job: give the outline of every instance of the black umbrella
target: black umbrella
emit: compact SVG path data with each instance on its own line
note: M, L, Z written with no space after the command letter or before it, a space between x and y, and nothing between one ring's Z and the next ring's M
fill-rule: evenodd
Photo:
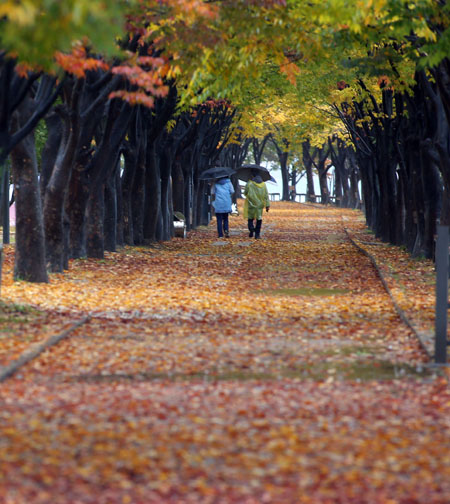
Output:
M217 166L208 169L201 173L199 177L200 180L219 179L225 177L229 177L235 174L236 173L232 168L226 167L217 167Z
M253 164L245 164L236 170L236 174L239 180L247 181L253 178L255 173L261 177L263 181L270 181L271 177L270 173L268 169L262 166Z

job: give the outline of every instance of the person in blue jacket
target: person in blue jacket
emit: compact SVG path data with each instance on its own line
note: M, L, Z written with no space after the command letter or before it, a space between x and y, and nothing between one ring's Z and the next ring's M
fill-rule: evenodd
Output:
M213 188L213 193L215 196L213 203L216 215L217 223L218 238L225 236L227 239L229 236L229 214L232 210L232 199L231 197L234 192L233 185L228 177L224 177L217 180Z

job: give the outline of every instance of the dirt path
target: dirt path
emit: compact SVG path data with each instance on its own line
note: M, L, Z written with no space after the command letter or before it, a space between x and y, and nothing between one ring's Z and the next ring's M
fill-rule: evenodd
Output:
M248 239L242 218L232 218L230 240L217 240L213 226L190 233L188 238L149 248L128 248L101 261L74 261L68 273L53 276L50 285L13 284L7 274L3 282L3 296L17 303L32 303L49 313L76 319L90 314L91 320L3 383L0 393L0 503L261 503L446 503L450 501L450 394L447 381L427 370L427 359L416 338L398 316L369 259L350 242L343 226L358 232L363 225L358 212L278 202L264 219L262 241Z

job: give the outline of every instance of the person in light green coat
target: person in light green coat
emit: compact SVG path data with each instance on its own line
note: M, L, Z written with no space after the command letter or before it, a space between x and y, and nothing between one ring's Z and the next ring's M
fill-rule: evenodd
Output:
M266 185L258 174L254 174L253 179L249 180L246 185L244 190L244 194L246 198L244 205L244 218L248 220L249 237L255 237L255 239L259 239L262 225L262 216L264 208L269 211L270 204L268 192ZM256 219L256 227L254 222Z

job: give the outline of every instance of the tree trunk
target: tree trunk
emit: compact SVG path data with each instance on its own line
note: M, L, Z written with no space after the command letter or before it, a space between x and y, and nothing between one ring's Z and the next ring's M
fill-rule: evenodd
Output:
M184 176L180 160L176 159L174 163L172 174L172 185L173 207L174 211L180 212L184 214L185 210L184 197Z
M319 169L319 184L321 195L321 203L323 204L327 204L330 202L329 191L327 183L327 171L321 171L321 173Z
M92 160L89 172L88 230L87 241L87 253L88 257L99 258L103 258L104 254L104 196L105 184L108 178L113 176L119 157L121 144L125 137L133 111L129 105L118 100L112 100L109 105L105 128L102 134L102 140ZM94 200L98 197L98 201Z
M104 181L98 181L96 185L90 189L87 210L87 257L103 259L104 257Z
M111 77L101 72L95 72L87 75L79 100L78 114L80 123L79 130L79 140L68 191L66 210L70 223L70 257L75 258L85 257L87 253L86 246L86 218L90 184L89 177L89 166L92 159L92 155L95 151L93 138L97 135L101 139L101 131L104 124L105 107L108 102L107 98L110 91L117 88L120 83L120 76ZM97 138L94 144L98 146L99 142Z
M149 242L153 242L157 241L158 228L160 216L161 200L161 179L159 169L159 164L156 159L155 152L155 147L153 143L147 146L147 160L145 186L145 208L144 231L144 239Z
M87 253L86 246L86 211L89 195L89 191L86 172L75 169L72 171L67 200L67 212L69 220L69 257L74 259L86 257Z
M387 144L388 142L387 134L383 134L383 137L377 137L377 176L380 187L379 214L380 214L375 231L377 237L386 242L396 244L396 238L394 234L395 226L395 199L397 195L395 184L392 180L392 169L395 172Z
M46 114L56 99L65 80L63 77L55 89L56 77L47 74L33 73L29 72L26 78L19 76L19 72L15 72L16 60L6 55L4 51L0 54L0 167L4 164L13 148L33 132L37 124ZM27 115L20 123L20 127L12 118L15 111L21 114L26 107ZM35 99L30 98L30 90L37 81L38 85L33 94Z
M199 200L200 185L200 181L198 177L198 174L200 171L196 165L199 161L195 161L193 164L192 174L191 193L191 206L192 226L194 229L199 226L200 220L200 215L201 203Z
M350 208L360 209L362 205L361 196L359 190L359 184L358 184L360 177L359 178L356 169L350 172L350 195L349 204Z
M345 208L349 207L350 196L349 179L349 172L347 169L347 156L346 154L347 150L344 144L341 140L337 139L335 141L336 149L333 144L333 139L329 138L330 153L334 168L335 180L335 197L336 205Z
M122 194L122 189L120 173L121 168L119 160L119 165L116 172L115 181L116 192L117 206L117 211L116 234L116 243L117 247L124 247L124 214Z
M11 153L11 163L14 187L14 193L16 208L16 238L14 276L14 280L24 280L32 282L48 282L45 259L45 244L42 207L39 186L36 155L34 139L34 134L31 133L15 146ZM30 114L27 108L28 99L20 108L14 121L14 126L17 130Z
M321 195L321 204L329 204L330 200L330 195L327 180L328 172L328 168L326 164L329 152L329 148L326 143L318 152L318 158L316 166L317 168L319 179L319 184Z
M47 126L48 136L41 155L40 178L40 185L42 201L42 205L44 205L44 201L45 191L53 171L62 140L62 133L63 127L60 115L54 111L49 113L45 120Z
M289 184L289 173L287 163L289 152L283 152L278 154L280 166L282 178L282 201L289 201L290 197Z
M191 230L193 226L193 222L192 209L194 204L193 199L193 185L192 174L186 171L184 174L184 205L185 205L183 214L184 213L186 219L187 231Z
M69 259L65 256L66 246L65 232L69 229L64 223L65 218L64 211L67 192L73 166L79 135L79 123L77 114L79 95L83 80L79 79L72 90L69 103L70 112L63 122L63 128L62 143L52 173L45 190L44 203L44 227L46 239L46 246L47 264L52 272L62 272Z
M122 198L123 218L123 237L125 245L134 245L133 221L132 200L132 191L134 178L137 166L137 154L132 149L124 151L124 158L125 162L124 169L121 179Z
M114 173L106 179L105 184L104 203L105 207L104 216L104 242L105 250L112 252L116 252L117 238L117 204L116 177L116 173Z
M159 159L161 178L161 215L163 227L161 239L165 241L170 240L172 236L173 222L173 210L170 197L171 185L172 157L170 151L169 153L170 145L166 144L160 153Z
M361 197L359 189L360 171L358 166L356 162L356 158L353 149L349 148L347 150L347 169L349 173L350 182L350 186L349 203L350 208L361 208Z
M267 135L266 134L262 140L260 140L257 138L252 138L251 142L252 144L252 148L254 160L255 164L260 165L261 163L262 156L267 142L270 137L270 134Z
M136 165L133 180L131 200L132 218L133 237L135 245L142 245L145 239L144 232L144 224L145 220L146 204L145 200L146 196L146 184L147 158L147 143L145 138L143 138L137 147L138 148Z
M306 173L307 189L306 202L316 202L314 185L313 166L312 157L310 153L310 144L309 140L303 142L302 147L302 157L303 165L305 169Z
M199 207L200 225L207 226L211 219L211 210L210 195L210 191L209 187L205 181L201 181L200 184L199 203Z
M9 212L10 204L9 206L10 198L9 196L10 192L10 165L8 160L3 167L3 171L1 179L1 196L0 200L1 204L1 222L3 229L3 244L10 244L10 223ZM0 261L0 267L1 265L1 259Z

